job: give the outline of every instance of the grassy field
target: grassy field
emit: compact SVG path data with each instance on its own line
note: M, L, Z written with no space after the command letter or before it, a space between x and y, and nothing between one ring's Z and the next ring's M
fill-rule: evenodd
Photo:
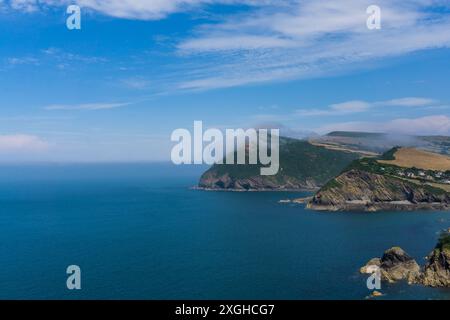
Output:
M312 143L311 144L316 146L323 147L329 150L334 150L339 151L356 153L367 157L374 157L380 155L374 152L358 150L347 148L342 146L329 143L325 143L317 142L312 140L308 142Z
M411 148L401 148L394 154L395 160L378 160L379 163L389 164L407 168L414 167L425 170L436 170L443 171L450 170L450 157L442 155L420 150Z

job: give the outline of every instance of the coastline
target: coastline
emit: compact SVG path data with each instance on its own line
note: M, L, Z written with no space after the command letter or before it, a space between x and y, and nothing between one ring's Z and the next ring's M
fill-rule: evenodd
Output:
M294 189L296 188L284 189L280 188L274 189L267 188L251 189L247 189L225 188L208 188L196 186L190 187L191 190L209 191L214 192L315 192L319 190L321 188L308 189L310 188Z
M403 211L407 212L423 210L424 211L450 211L450 205L445 203L436 202L432 203L414 203L406 201L376 202L378 203L357 201L359 202L347 202L346 204L332 205L320 205L312 203L314 196L305 197L296 199L282 199L277 202L284 204L284 203L305 204L305 209L316 211L329 212L372 212L395 211Z
M444 212L446 211L450 211L450 207L448 204L440 203L422 203L416 204L412 203L408 204L393 203L387 202L381 202L379 203L357 204L333 205L320 205L308 203L306 206L306 209L317 211L336 212L354 212L358 211L371 212L396 211L403 211L407 212L418 211L440 211Z

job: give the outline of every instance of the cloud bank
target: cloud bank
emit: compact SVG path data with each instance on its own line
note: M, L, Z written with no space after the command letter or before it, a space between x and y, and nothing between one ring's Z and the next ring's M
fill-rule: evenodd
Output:
M19 134L13 135L0 135L0 153L17 152L30 152L43 151L47 150L49 146L47 142L38 137L33 135Z

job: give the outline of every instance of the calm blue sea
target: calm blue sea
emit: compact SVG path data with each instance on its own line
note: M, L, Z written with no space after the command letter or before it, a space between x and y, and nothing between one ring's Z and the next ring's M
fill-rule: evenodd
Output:
M364 299L369 293L366 287L366 278L358 273L358 269L370 258L381 255L384 250L395 245L401 246L423 264L423 257L435 246L438 231L450 226L450 212L382 213L373 214L353 213L318 213L305 210L302 205L279 204L277 200L298 197L303 193L246 193L191 191L204 167L177 167L167 164L99 164L95 165L4 165L0 167L0 299L7 299L300 299ZM450 299L450 290L434 289L398 284L382 287L386 299ZM80 265L82 272L82 288L79 292L66 290L66 267L73 264Z

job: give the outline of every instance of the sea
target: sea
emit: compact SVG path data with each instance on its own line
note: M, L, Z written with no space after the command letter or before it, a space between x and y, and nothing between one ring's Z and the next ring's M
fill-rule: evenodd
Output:
M440 230L450 227L450 212L323 213L306 210L304 205L279 203L282 199L292 199L309 195L301 192L212 192L193 189L205 166L176 166L164 163L110 164L0 164L0 299L299 299L366 299L371 293L366 284L367 276L359 274L359 268L372 258L381 256L384 251L393 246L400 246L421 264L425 264L425 257L435 246ZM450 290L429 288L404 283L390 284L382 283L380 299L450 299ZM67 268L72 265L79 266L81 290L67 289Z

